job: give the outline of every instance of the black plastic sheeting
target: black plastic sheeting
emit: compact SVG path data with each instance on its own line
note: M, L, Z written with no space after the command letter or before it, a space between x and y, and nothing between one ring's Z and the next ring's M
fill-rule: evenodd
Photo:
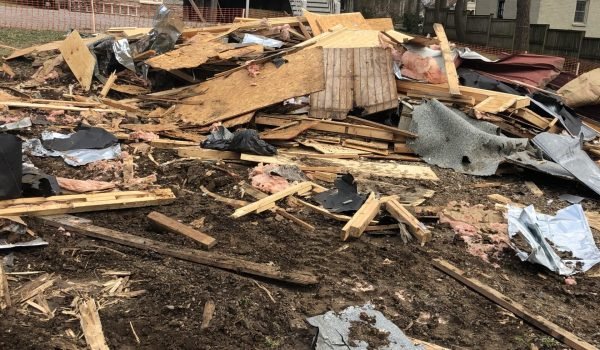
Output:
M22 153L21 142L16 136L9 134L0 134L0 165L1 169L0 174L0 199L11 199L20 197L22 192L22 187L21 183L22 175Z
M107 131L101 128L86 126L79 126L76 132L69 137L64 139L58 138L42 141L42 143L45 148L57 151L64 151L80 149L104 149L118 143L118 139L113 135Z
M597 133L592 129L584 125L574 110L562 104L560 100L552 96L541 93L528 94L527 91L521 88L516 88L510 85L496 80L469 69L459 68L458 72L460 79L462 85L484 89L523 96L527 95L531 99L531 103L528 108L534 112L544 117L553 119L557 118L563 126L571 135L577 136L582 132L585 140L590 140L596 137Z
M46 174L37 168L32 166L24 166L23 171L22 184L24 197L47 197L61 194L60 187L55 177Z
M232 151L236 152L270 156L277 154L277 148L260 139L258 132L252 129L239 129L232 133L223 126L219 126L216 130L212 132L205 141L200 144L202 148L212 149L226 151Z
M352 175L346 174L337 178L334 183L336 188L318 194L313 196L313 199L323 206L326 209L334 213L351 212L355 212L362 206L366 199L366 195L360 195L357 190L357 186Z

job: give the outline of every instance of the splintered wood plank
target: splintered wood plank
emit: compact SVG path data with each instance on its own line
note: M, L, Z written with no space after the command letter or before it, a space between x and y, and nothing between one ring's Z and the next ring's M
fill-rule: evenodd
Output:
M261 208L266 207L276 202L276 201L291 195L308 191L313 188L313 184L309 182L304 182L291 186L283 190L238 209L230 216L234 218L239 218L253 212L261 210Z
M133 208L157 205L170 204L175 200L175 196L170 189L160 189L149 191L121 191L93 194L67 195L47 197L22 198L13 200L8 200L0 201L0 216L6 216L33 215L37 216L84 212L110 210L126 208Z
M342 229L341 238L345 242L350 236L355 237L360 237L366 228L368 226L378 213L380 208L380 203L373 192L371 192L368 198Z
M153 68L166 70L168 71L187 68L195 68L207 62L210 58L218 56L220 52L228 50L233 46L215 41L208 41L211 39L201 35L197 35L189 41L189 45L179 48L151 58L144 62Z
M370 147L372 146L361 144L348 142L351 140L345 140L342 144L342 146L367 152L370 153L387 156L388 154L389 156L389 151L386 149L382 149L378 147Z
M8 282L7 279L4 269L4 264L1 260L0 263L0 310L2 310L8 307L12 306Z
M393 22L391 18L373 18L369 19L365 19L369 27L374 30L383 31L394 30L394 26Z
M253 45L245 46L238 48L234 48L224 51L223 51L218 54L218 58L221 60L226 60L252 55L260 54L264 52L264 47L258 43Z
M341 25L346 28L351 29L363 29L367 30L372 29L367 22L363 16L360 12L356 12L352 13L347 13L331 15L321 15L316 17L315 20L321 30L324 32L338 25Z
M204 149L197 147L193 147L191 148L182 148L178 149L178 156L181 157L197 158L211 160L236 160L240 159L240 153L228 151L223 151L208 149Z
M358 150L341 146L339 145L322 143L308 139L308 140L299 142L301 145L312 148L323 154L345 154L354 155L367 154L369 151Z
M203 245L205 248L210 249L217 243L216 239L204 233L194 229L167 216L158 212L154 211L147 215L147 216L150 221L158 227L167 231L183 235L188 237Z
M440 41L440 45L445 65L445 69L448 82L449 91L451 95L461 95L461 91L459 87L458 75L456 69L452 56L448 40L443 26L438 23L434 23L433 28L437 36Z
M94 57L90 52L86 44L82 39L78 32L74 29L61 44L59 48L60 51L67 64L85 91L89 91L91 84L96 61Z
M284 57L288 61L278 68L271 62L266 63L261 67L259 76L253 77L245 70L238 70L225 77L220 77L199 84L191 90L196 96L184 99L185 104L181 104L176 107L174 113L187 123L199 125L207 125L246 113L295 97L308 94L325 89L322 48L310 48Z
M214 314L215 310L215 305L214 301L210 300L208 300L205 304L204 306L202 318L202 322L200 328L201 329L207 329L209 326Z
M260 133L260 138L264 140L290 140L294 139L307 130L312 128L321 121L309 120L302 121L296 121L292 122L287 126L280 127Z
M178 125L172 124L120 124L119 127L123 129L131 130L136 131L153 132L157 132L175 130L179 129Z
M103 333L102 326L95 300L91 298L83 301L79 304L80 324L87 343L91 350L109 350Z
M447 261L439 259L434 259L433 265L440 270L469 288L509 311L525 321L561 342L571 347L576 350L599 350L597 348L576 335L541 316L529 310L524 306L505 295L474 278L466 277L464 272Z
M551 121L526 108L515 110L514 114L520 118L528 122L541 129L545 129L551 126Z
M243 273L301 285L313 285L318 283L317 277L310 272L290 270L282 270L278 267L234 258L224 255L198 250L184 248L180 246L161 242L130 234L92 225L84 220L73 216L54 216L50 217L38 217L40 221L54 227L63 227L71 232L76 232L93 238L105 240L135 248L152 251L179 259L238 273Z
M389 213L398 221L407 224L410 233L414 235L419 241L422 246L427 242L431 240L431 232L416 218L396 199L392 197L388 197L386 198L382 198L382 202L384 203L386 210Z
M115 82L117 78L116 71L113 71L105 83L100 93L99 94L100 97L105 98Z

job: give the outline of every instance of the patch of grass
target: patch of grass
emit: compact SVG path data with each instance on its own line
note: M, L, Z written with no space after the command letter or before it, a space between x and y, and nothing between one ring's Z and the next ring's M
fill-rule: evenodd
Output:
M64 39L65 32L52 31L48 30L33 30L9 28L0 28L0 44L18 48L22 48L45 43L52 41L60 40ZM5 56L12 51L8 49L0 48L0 56Z
M544 349L552 349L561 346L561 343L554 338L549 336L544 336L540 338L539 339L540 343Z

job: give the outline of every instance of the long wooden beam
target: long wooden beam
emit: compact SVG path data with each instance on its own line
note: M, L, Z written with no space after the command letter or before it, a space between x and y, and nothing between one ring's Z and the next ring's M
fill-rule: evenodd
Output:
M72 216L50 216L36 218L42 222L54 227L62 227L70 231L79 233L90 237L104 240L140 249L152 251L179 259L238 273L243 273L301 285L313 285L318 283L318 278L313 273L302 271L282 271L278 267L239 259L220 254L185 248L175 245L161 242L93 225L91 221Z
M564 329L543 317L530 311L520 304L503 294L475 279L464 276L464 272L447 261L439 259L435 259L433 265L437 268L468 287L518 316L530 324L576 350L598 350L597 348L574 334Z

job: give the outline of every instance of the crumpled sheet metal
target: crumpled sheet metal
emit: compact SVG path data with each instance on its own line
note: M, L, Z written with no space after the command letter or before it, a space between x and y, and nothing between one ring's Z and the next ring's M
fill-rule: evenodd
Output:
M22 145L23 152L33 156L44 157L62 157L66 164L73 166L80 166L101 160L110 160L119 158L121 154L121 148L119 143L103 149L79 149L64 151L62 152L49 150L44 147L40 139L30 139L25 141ZM58 133L44 131L42 134L42 139L47 140L55 138L66 138L70 136Z
M528 151L521 151L506 157L506 161L513 164L550 175L569 180L575 180L575 177L568 171L560 165L552 161L536 157Z
M561 275L570 275L588 270L600 261L600 252L595 243L586 217L581 205L576 204L560 210L553 216L537 213L532 205L526 208L509 207L508 214L508 229L511 239L518 234L525 238L531 248L530 252L522 251L513 244L513 248L521 260L540 264ZM561 259L557 252L571 252L573 259Z
M135 65L132 54L132 51L129 44L128 39L124 38L119 40L115 40L113 43L113 50L116 58L119 63L131 71L135 72Z
M568 171L581 182L600 195L600 169L596 163L590 158L586 152L581 149L580 140L572 137L548 133L544 132L537 135L531 141L549 157Z
M0 240L0 250L10 249L17 248L28 247L47 246L48 242L45 241L41 238L37 238L31 241L14 243L8 243L4 240Z
M159 54L167 52L173 49L184 28L183 22L164 5L160 5L153 21L153 28L149 33L149 37L151 44L150 49L154 50Z
M408 146L428 163L445 168L449 168L462 173L481 176L493 175L502 161L508 156L517 152L525 150L528 143L527 139L510 138L499 135L498 128L490 123L472 119L457 111L451 109L434 99L423 103L413 110L410 132L416 133L418 137L407 142Z
M20 236L25 236L30 237L27 234L28 231L27 226L19 217L5 216L0 216L0 233L5 232L10 232ZM35 239L30 241L9 243L6 239L0 237L0 250L10 249L22 247L44 246L49 244L39 237Z
M311 325L319 328L319 332L317 336L315 350L367 350L370 346L364 341L357 342L357 346L351 346L349 336L350 328L353 321L363 322L360 317L361 313L364 313L371 317L375 318L375 322L372 326L378 329L390 332L388 337L389 343L387 346L380 346L377 350L423 350L423 346L415 346L394 323L390 321L380 312L374 309L372 305L368 304L362 307L350 306L338 314L332 311L330 311L324 314L308 318L307 321Z

